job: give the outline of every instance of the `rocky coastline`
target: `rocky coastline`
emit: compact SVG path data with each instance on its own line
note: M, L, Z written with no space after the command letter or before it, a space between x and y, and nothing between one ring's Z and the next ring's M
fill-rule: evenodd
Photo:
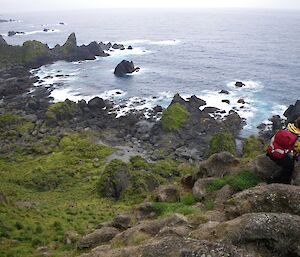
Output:
M239 257L300 257L300 214L299 203L300 168L296 168L293 185L267 184L278 168L264 153L264 147L276 130L282 128L286 122L290 122L300 115L300 100L289 107L284 114L287 120L283 120L278 116L270 117L271 127L261 124L259 137L243 138L241 154L236 149L245 121L233 110L226 114L220 109L207 106L206 102L194 95L186 100L176 93L167 109L157 105L145 117L144 110L131 111L117 118L115 103L96 96L90 100L55 102L50 96L51 88L34 86L38 80L29 70L58 60L73 61L93 59L97 56L106 57L111 49L125 49L124 45L93 42L86 46L77 46L75 34L71 34L65 44L51 49L37 41L24 42L23 46L10 46L0 37L0 165L0 216L0 256L75 256L90 257L123 256L206 257L230 256ZM245 85L241 82L236 82L237 88ZM225 89L220 94L229 94Z

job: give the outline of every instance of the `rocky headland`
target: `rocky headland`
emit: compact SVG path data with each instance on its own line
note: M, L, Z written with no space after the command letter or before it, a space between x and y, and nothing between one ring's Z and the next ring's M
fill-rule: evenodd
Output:
M0 240L0 256L74 256L91 257L124 256L207 257L230 256L243 257L300 257L300 201L300 171L297 165L292 185L268 184L279 168L264 153L264 147L276 129L280 129L286 122L275 116L271 118L272 128L261 127L261 135L241 139L240 134L245 122L234 110L225 115L222 110L207 106L205 101L194 96L184 100L178 93L166 109L156 105L145 117L144 110L132 111L121 117L117 117L115 103L96 97L87 102L82 100L77 103L69 100L55 104L50 96L51 88L32 86L39 79L32 76L30 70L58 60L72 61L87 60L108 56L107 51L126 48L122 45L92 42L88 45L77 46L75 34L71 34L65 44L52 49L37 41L24 42L23 46L10 46L0 37ZM288 122L300 115L300 102L298 101L285 112ZM243 82L237 82L236 87L243 87ZM238 149L237 139L243 145ZM229 92L221 91L225 95Z

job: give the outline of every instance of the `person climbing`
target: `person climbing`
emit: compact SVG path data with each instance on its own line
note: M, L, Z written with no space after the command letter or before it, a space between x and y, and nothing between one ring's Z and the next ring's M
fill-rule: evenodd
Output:
M277 164L281 169L280 173L275 175L270 182L273 183L277 183L290 184L293 176L294 168L295 164L295 160L298 160L300 153L300 115L293 123L289 123L286 130L281 130L277 131L272 139L270 144L267 150L267 156Z

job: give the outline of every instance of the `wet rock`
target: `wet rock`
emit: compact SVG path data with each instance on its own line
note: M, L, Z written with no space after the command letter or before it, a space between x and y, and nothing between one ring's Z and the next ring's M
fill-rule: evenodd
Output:
M115 76L120 77L127 75L125 74L130 74L134 72L139 70L139 68L134 66L134 63L126 60L123 60L122 62L117 65L114 72Z
M131 50L134 48L132 46L127 46L129 47L126 49Z
M103 227L103 228L95 230L93 233L86 235L79 240L77 244L77 248L81 249L94 247L101 244L102 243L106 243L108 242L116 236L119 232L119 230L115 228L111 227Z
M246 103L244 99L240 99L236 102L240 104L245 104Z
M219 94L228 94L226 95L230 94L229 91L225 90L221 90L220 92L219 90Z
M230 104L230 100L225 99L223 100L221 101L228 104Z
M241 192L234 195L226 204L225 210L228 217L233 218L242 215L246 213L261 212L274 212L279 213L281 212L293 214L300 215L300 187L296 186L280 184L271 184L269 185L260 185Z
M7 43L3 37L2 36L1 34L0 37L0 45L7 45Z
M158 105L154 107L153 110L155 113L158 113L163 111L163 108L160 106Z
M25 32L15 31L8 31L8 36L11 37L18 34L25 34Z
M154 195L155 201L160 202L167 202L171 203L174 202L178 202L180 198L179 191L177 187L173 185L167 185L165 186L161 186L156 189L154 193Z
M242 82L238 81L235 83L235 86L240 88L245 86L246 85Z
M295 104L294 105L290 105L286 111L285 110L284 115L287 119L287 123L288 122L290 123L295 121L300 115L300 100L297 100Z
M123 44L120 44L114 43L112 46L113 49L117 49L124 50L125 48Z

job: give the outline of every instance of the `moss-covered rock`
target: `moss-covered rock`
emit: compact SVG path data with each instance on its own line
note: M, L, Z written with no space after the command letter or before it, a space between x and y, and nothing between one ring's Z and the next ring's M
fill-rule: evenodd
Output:
M46 114L47 118L51 121L60 122L70 119L75 116L77 105L76 107L76 103L67 99L63 102L58 102L53 104L49 106L47 111Z
M246 158L254 158L263 153L264 151L264 145L262 141L254 135L249 136L244 142L243 147L243 157Z
M131 176L129 170L129 166L125 162L118 160L115 159L110 162L106 167L103 173L101 174L96 186L97 191L101 197L111 197L117 199L119 199L123 191L128 188L130 181Z
M175 131L179 129L183 126L187 119L189 115L189 113L186 108L186 107L182 105L179 103L175 103L171 105L163 112L163 114L161 119L161 123L164 129L168 131Z
M211 138L207 156L211 156L212 154L219 153L225 151L229 152L234 155L236 154L236 147L234 138L232 134L228 132L222 132L214 134Z

